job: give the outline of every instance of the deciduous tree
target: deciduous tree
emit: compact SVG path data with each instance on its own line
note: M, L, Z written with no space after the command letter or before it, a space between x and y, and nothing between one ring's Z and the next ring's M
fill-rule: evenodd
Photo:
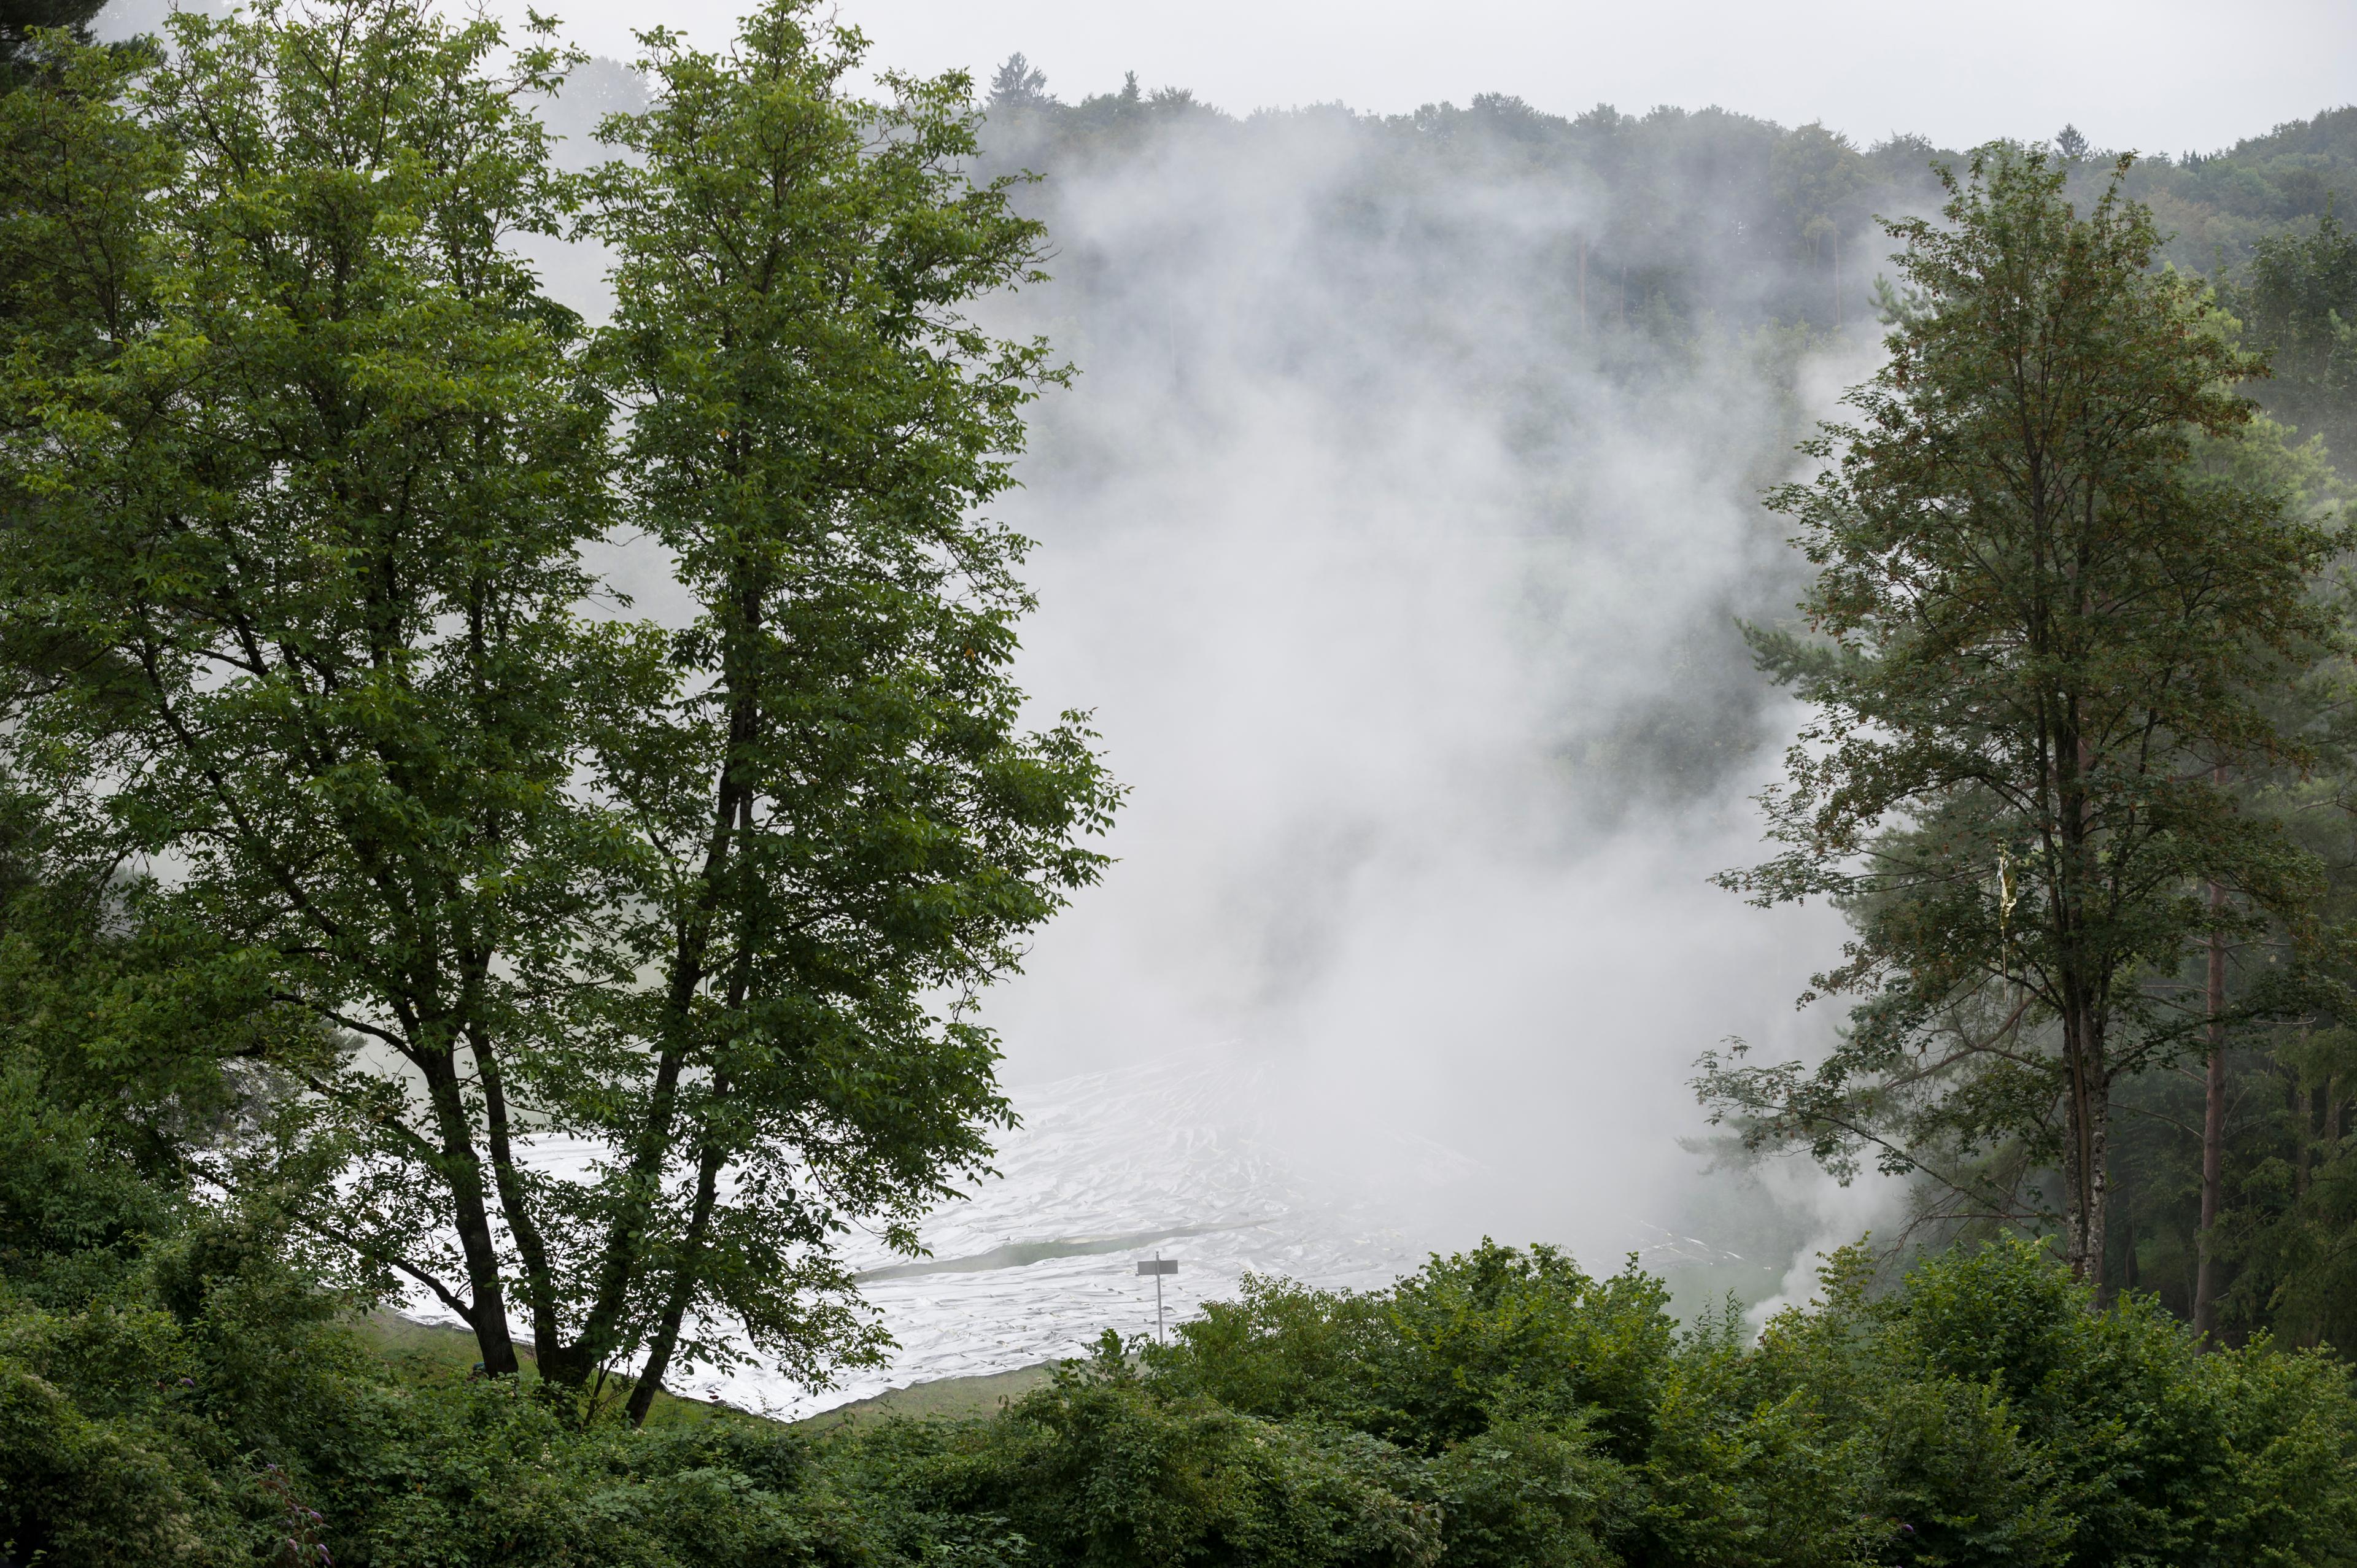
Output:
M1955 1211L2018 1218L2042 1171L2059 1171L2058 1218L2072 1269L2101 1278L2112 1085L2193 1044L2205 993L2176 983L2199 940L2298 920L2314 866L2270 822L2239 811L2213 769L2299 760L2266 693L2333 640L2332 618L2309 589L2335 536L2267 489L2204 481L2190 458L2196 439L2231 437L2251 416L2233 385L2259 368L2216 329L2197 290L2150 265L2158 239L2147 213L2112 188L2084 214L2063 198L2064 171L2044 154L1997 145L1976 154L1938 222L1890 223L1912 299L1889 334L1888 364L1847 398L1860 417L1806 446L1824 471L1771 494L1817 571L1799 627L1754 631L1760 663L1814 710L1765 807L1781 854L1722 880L1763 903L1829 895L1850 911L1857 937L1815 989L1857 998L1844 1038L1816 1069L1706 1058L1701 1090L1757 1144L1798 1143L1841 1168L1872 1147L1887 1170L1934 1175L1963 1197ZM2000 1146L2015 1151L2014 1181L1972 1165Z
M513 50L489 22L451 25L412 0L329 0L312 10L176 17L165 50L123 61L108 94L38 86L19 96L76 131L4 219L13 256L32 258L0 410L0 650L7 661L0 762L47 837L98 865L145 871L144 918L205 935L295 1021L283 1035L343 1048L281 1056L347 1166L297 1206L311 1232L430 1290L473 1327L490 1372L514 1371L519 1309L550 1381L577 1388L643 1357L640 1412L673 1356L764 1353L806 1378L874 1346L834 1250L855 1219L899 1225L985 1159L996 1050L970 1004L1099 858L1081 846L1114 800L1077 721L1027 735L1010 679L1021 541L974 513L1003 488L1046 350L995 342L959 318L964 300L1028 275L1038 232L957 172L972 141L963 80L896 81L880 106L843 87L860 43L773 5L721 57L652 39L656 103L613 132L637 159L597 181L593 227L619 253L617 324L598 340L544 294L512 239L563 231L581 209L530 111L566 64L536 23ZM612 537L643 577L671 569L694 610L669 628L638 620L587 553Z
M1027 542L980 510L1007 489L1025 404L1056 372L1044 344L994 340L963 314L974 297L1032 279L1042 231L960 171L975 152L967 79L886 76L884 103L847 91L866 42L799 0L779 0L748 16L733 49L705 55L660 29L646 36L654 101L606 133L630 156L599 175L590 230L615 250L616 318L600 341L603 373L629 412L621 493L629 520L667 552L695 614L669 647L680 701L637 707L597 732L600 784L630 826L635 882L618 936L651 985L619 996L603 1021L630 1047L582 1075L618 1150L614 1216L596 1260L582 1345L594 1357L644 1342L637 1414L675 1354L728 1355L716 1337L684 1334L698 1307L783 1353L805 1342L809 1294L780 1291L780 1279L846 1286L826 1242L849 1212L906 1218L987 1155L982 1130L1006 1115L992 1077L996 1047L970 1009L976 991L1017 963L1019 941L1103 863L1082 841L1106 823L1115 798L1078 714L1026 735L1009 671L1017 618L1032 603L1017 574ZM662 1281L643 1317L627 1282Z

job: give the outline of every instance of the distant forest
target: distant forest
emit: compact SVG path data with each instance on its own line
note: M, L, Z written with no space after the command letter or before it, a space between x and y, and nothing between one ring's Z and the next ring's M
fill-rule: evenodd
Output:
M1473 263L1500 229L1545 235L1551 287L1527 294L1518 330L1562 347L1592 338L1604 363L1659 360L1631 349L1676 347L1699 331L1877 329L1888 249L1876 220L1931 213L1940 205L1935 165L1960 166L1965 153L1904 132L1864 147L1815 122L1792 128L1727 109L1662 106L1633 115L1607 103L1568 117L1500 93L1383 116L1329 104L1232 115L1180 87L1142 88L1134 71L1120 89L1065 102L1020 52L998 66L985 87L977 177L1040 176L1016 203L1054 225L1061 179L1107 173L1174 136L1193 137L1208 159L1243 170L1257 157L1322 140L1351 143L1352 173L1314 218L1329 243L1396 243ZM2309 435L2324 429L2344 465L2352 442L2317 399L2313 383L2329 373L2344 391L2353 371L2345 348L2335 370L2285 360L2333 309L2357 306L2357 263L2320 252L2270 300L2253 267L2285 263L2287 244L2337 231L2357 197L2357 106L2342 105L2208 153L2136 148L2121 193L2149 207L2163 238L2161 263L2213 282L2256 346L2277 350L2276 380L2251 389L2265 408ZM544 114L568 162L591 159L598 117L641 103L645 88L628 67L599 58L576 72ZM1108 272L1139 260L1093 252L1086 240L1060 233L1052 269L1061 294L1082 297L1133 281ZM2051 144L2072 164L2072 194L2084 201L2101 192L2121 154L2065 125ZM1470 191L1492 192L1514 209L1470 211L1447 199Z
M1660 107L1635 116L1605 103L1574 117L1545 113L1512 95L1479 94L1469 106L1427 105L1408 115L1359 115L1335 104L1234 117L1178 88L1141 91L1134 72L1122 90L1063 103L1019 54L999 68L990 86L985 150L996 170L1025 166L1049 175L1124 157L1152 134L1177 124L1206 126L1247 144L1299 122L1346 124L1392 160L1395 179L1478 183L1568 206L1589 217L1566 244L1567 306L1577 309L1582 281L1591 324L1657 310L1688 321L1711 314L1736 324L1853 324L1871 318L1878 243L1873 219L1935 209L1940 190L1930 166L1959 163L1963 153L1904 133L1864 147L1816 123L1791 128L1727 109ZM2305 229L2357 196L2357 107L2341 106L2208 154L2140 149L2124 193L2152 207L2169 265L2205 275L2233 274L2267 236ZM2065 126L2055 139L2085 184L2102 180L2116 155Z

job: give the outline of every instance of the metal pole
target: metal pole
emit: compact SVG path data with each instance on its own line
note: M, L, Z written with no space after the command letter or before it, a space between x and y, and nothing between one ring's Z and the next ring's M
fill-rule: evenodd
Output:
M1157 1301L1157 1345L1166 1343L1166 1314L1162 1276L1178 1272L1178 1262L1162 1259L1158 1254L1152 1261L1140 1261L1135 1266L1135 1273L1140 1275L1151 1274L1156 1277Z

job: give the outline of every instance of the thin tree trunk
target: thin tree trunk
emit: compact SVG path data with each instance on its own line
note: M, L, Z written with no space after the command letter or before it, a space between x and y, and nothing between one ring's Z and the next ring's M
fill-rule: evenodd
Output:
M2105 1213L2109 1082L2100 1004L2101 985L2087 975L2091 959L2084 950L2084 908L2097 880L2088 870L2094 856L2090 841L2091 805L2084 789L2092 760L2074 703L2065 735L2057 737L2056 757L2069 769L2057 780L2061 854L2053 915L2061 952L2061 998L2063 1063L2066 1074L2063 1176L2065 1189L2065 1254L2072 1276L2104 1293L2105 1283Z
M2223 934L2214 929L2208 939L2207 998L2210 1050L2206 1079L2197 1270L2193 1293L2192 1321L2196 1336L2207 1347L2216 1331L2215 1230L2221 1205L2226 1091L2225 1029L2223 1022L2225 960ZM2214 918L2224 908L2224 889L2214 882L2209 885L2209 905Z
M717 1177L726 1161L726 1147L708 1134L697 1154L697 1182L690 1219L680 1246L673 1283L625 1410L631 1426L641 1426L666 1376L688 1308L699 1282L716 1204ZM732 1015L743 1007L749 983L753 931L741 930L724 1004ZM732 1085L726 1070L716 1068L711 1085L714 1100L726 1100Z
M2102 1291L2105 1278L2104 1239L2108 1116L2108 1083L2100 1067L2101 1047L2089 1037L2084 1020L2065 1020L2065 1047L2067 1073L2064 1158L2066 1261L2074 1277Z
M470 1026L468 1036L484 1100L485 1130L495 1193L522 1268L526 1305L544 1377L548 1353L562 1347L555 1278L515 1159L500 1064L487 1031Z
M2084 1235L2083 1250L2087 1264L2083 1276L2106 1300L2110 1294L2105 1251L2109 1191L2109 1177L2107 1165L2109 1104L2107 1078L2090 1101L2085 1141L2089 1161L2089 1177L2082 1223Z
M725 1159L717 1146L707 1146L701 1157L692 1216L683 1242L681 1261L648 1351L626 1406L626 1414L632 1427L642 1425L662 1386L676 1346L700 1264L700 1256L709 1228L716 1190L716 1177Z
M742 834L749 828L753 797L740 777L739 751L752 740L759 715L751 699L741 694L731 702L729 748L716 790L716 814L701 871L697 907L682 925L673 958L663 1047L628 1176L634 1188L623 1215L608 1226L595 1292L581 1332L568 1350L567 1371L577 1366L580 1378L616 1352L630 1292L640 1276L646 1251L646 1229L667 1157L675 1144L676 1093L693 1041L694 997L705 979L722 881ZM748 626L759 626L759 600L748 593L742 607Z
M2121 1279L2123 1288L2133 1291L2139 1287L2139 1276L2136 1235L2133 1203L2124 1206L2122 1218L2123 1251Z
M2315 1139L2315 1117L2310 1102L2310 1095L2296 1076L2287 1080L2290 1117L2296 1130L2294 1151L2293 1190L2295 1197L2305 1197L2308 1193L2311 1158Z

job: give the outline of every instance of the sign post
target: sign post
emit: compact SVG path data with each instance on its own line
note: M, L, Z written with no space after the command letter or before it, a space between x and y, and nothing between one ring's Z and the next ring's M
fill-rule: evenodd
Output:
M1164 1343L1164 1311L1162 1276L1175 1274L1178 1267L1177 1260L1164 1260L1157 1255L1155 1259L1137 1262L1135 1271L1138 1275L1155 1275L1157 1283L1157 1344Z

